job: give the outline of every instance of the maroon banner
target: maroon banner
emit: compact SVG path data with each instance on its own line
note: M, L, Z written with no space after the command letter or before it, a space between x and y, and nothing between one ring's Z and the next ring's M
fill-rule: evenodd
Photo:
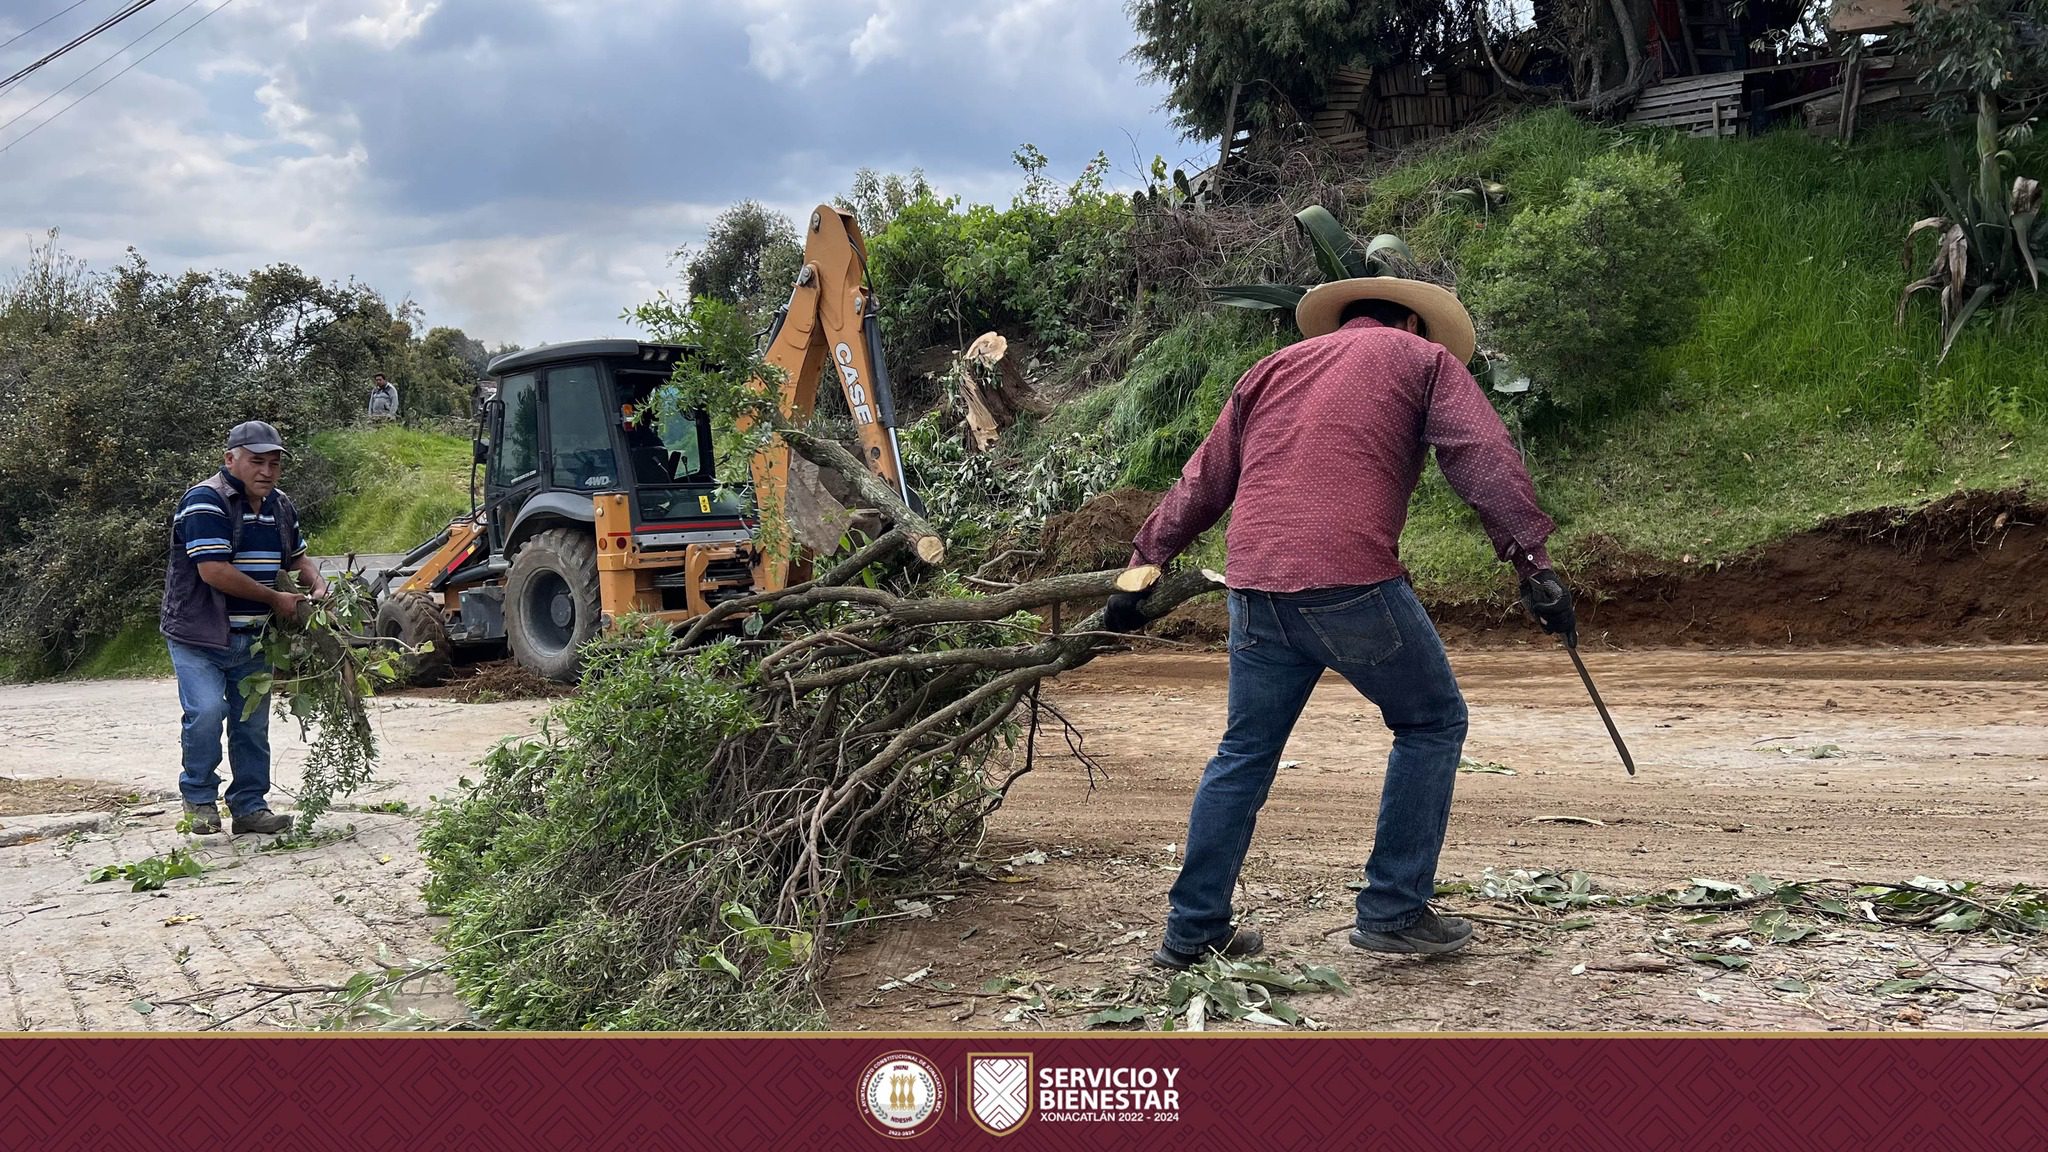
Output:
M991 1035L932 1037L120 1037L0 1038L0 1149L559 1149L997 1147L1008 1149L1608 1149L2038 1149L2048 1146L2048 1037L1462 1037Z

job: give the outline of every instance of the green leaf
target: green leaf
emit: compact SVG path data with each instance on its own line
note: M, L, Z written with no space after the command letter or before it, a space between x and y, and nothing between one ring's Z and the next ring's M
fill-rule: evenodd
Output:
M1560 930L1573 931L1592 927L1595 922L1594 917L1577 917L1560 922L1557 926Z
M1391 234L1379 234L1366 246L1364 264L1367 276L1387 274L1387 256L1397 255L1411 266L1416 260L1408 245L1398 236Z
M1925 978L1897 978L1884 981L1873 990L1879 995L1893 995L1912 994L1925 990L1939 982Z
M1122 1025L1142 1020L1148 1015L1149 1009L1137 1006L1119 1006L1100 1010L1085 1018L1084 1026L1092 1028L1107 1025Z
M1988 282L1979 286L1957 312L1944 336L1941 352L1941 358L1945 358L1955 340L1964 326L1984 302L1989 299L1996 285Z
M721 920L729 927L736 931L742 931L761 928L763 926L757 915L746 905L735 902L728 902L722 906L720 912Z
M1797 994L1805 994L1811 991L1810 986L1803 981L1796 978L1786 977L1776 981L1771 985L1774 990Z
M699 968L708 971L722 971L737 981L742 981L742 975L737 965L724 955L722 950L715 949L699 957Z
M1227 306L1251 309L1293 310L1307 291L1306 287L1286 285L1256 284L1211 287L1208 291L1213 302Z
M1971 907L1946 913L1933 921L1928 927L1937 931L1965 932L1975 930L1981 926L1985 918L1985 910Z
M155 1005L148 1001L143 999L131 1000L131 1008L140 1015L150 1015L155 1009Z
M1370 276L1367 261L1348 232L1328 210L1319 205L1312 205L1296 213L1296 222L1313 249L1318 266L1329 281Z
M1745 969L1750 966L1750 960L1741 956L1703 952L1689 953L1689 959L1702 964L1715 965L1731 970Z
M1329 990L1348 993L1350 990L1348 985L1337 971L1328 967L1311 965L1302 967L1302 976L1306 981Z
M112 881L121 878L123 873L123 867L119 865L111 865L94 869L88 876L88 883L100 883Z

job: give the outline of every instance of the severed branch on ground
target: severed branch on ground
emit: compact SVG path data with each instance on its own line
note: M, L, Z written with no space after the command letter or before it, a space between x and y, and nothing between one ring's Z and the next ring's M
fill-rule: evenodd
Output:
M844 556L815 559L812 579L718 604L677 635L627 632L592 645L583 689L543 740L494 752L475 791L422 837L437 877L429 901L455 910L451 941L513 928L537 933L457 959L452 969L473 1002L514 1004L497 1018L511 1026L579 1026L595 1018L669 1027L755 1027L821 974L843 927L887 914L890 895L928 890L934 870L950 878L1015 780L1035 767L1041 726L1095 773L1070 722L1039 698L1041 683L1125 642L1101 629L1101 604L1116 591L1145 593L1140 610L1152 620L1223 586L1215 573L1141 568L1060 574L983 594L937 565L948 552L937 531L844 447L803 429L773 428L795 453L843 476L891 525ZM510 860L502 843L543 827L550 848ZM538 982L550 990L544 1005L516 991ZM706 993L736 989L729 1006Z

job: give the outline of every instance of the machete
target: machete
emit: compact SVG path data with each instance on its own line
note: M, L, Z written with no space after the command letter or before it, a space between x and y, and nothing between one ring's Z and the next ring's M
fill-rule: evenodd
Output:
M1564 640L1565 647L1578 673L1611 737L1630 777L1636 776L1636 766L1580 655L1575 634L1567 636Z

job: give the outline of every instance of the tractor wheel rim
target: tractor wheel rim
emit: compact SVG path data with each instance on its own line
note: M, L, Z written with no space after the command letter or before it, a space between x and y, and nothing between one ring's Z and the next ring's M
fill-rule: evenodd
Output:
M546 571L537 574L529 588L524 609L529 634L543 652L550 655L566 650L574 642L576 610L573 593L567 582L558 572Z

